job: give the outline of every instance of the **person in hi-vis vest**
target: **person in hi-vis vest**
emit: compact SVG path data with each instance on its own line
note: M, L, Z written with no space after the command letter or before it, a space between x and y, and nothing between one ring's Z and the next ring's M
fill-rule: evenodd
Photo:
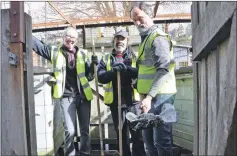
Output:
M80 155L90 155L91 147L91 141L89 131L90 122L91 106L91 101L93 97L92 90L88 82L94 79L94 72L93 63L98 64L98 60L97 56L92 56L92 64L88 59L86 51L76 46L78 38L78 34L77 30L72 27L69 27L64 30L63 41L61 45L49 47L33 36L33 49L35 52L51 62L53 69L53 76L50 81L52 85L52 97L55 104L60 104L63 112L63 116L65 124L65 133L64 142L62 146L58 149L58 155L75 155L76 153L74 145L74 140L76 120L76 114L78 115L80 131L81 136L80 139Z
M176 81L174 71L175 68L173 52L173 45L170 36L159 29L157 25L154 24L152 19L154 15L154 11L153 7L155 2L134 2L131 9L130 16L134 23L140 33L141 39L141 43L139 47L138 59L137 60L138 69L137 90L141 95L141 107L144 113L153 113L156 115L160 114L167 106L174 107L173 105L176 93ZM149 154L153 156L172 156L172 123L166 123L158 127L156 127L143 130L143 139L146 145L146 148Z
M98 81L104 85L104 103L110 108L114 126L117 136L117 149L119 149L119 132L118 128L119 124L118 113L118 99L117 76L117 72L120 72L121 80L120 85L121 83L121 99L122 107L121 111L122 123L122 140L123 148L122 146L124 156L131 156L130 145L128 133L128 128L131 134L132 144L132 156L145 156L144 144L142 140L141 134L142 133L138 131L136 132L131 129L125 117L125 113L129 110L135 113L141 112L139 105L135 105L135 101L139 101L139 95L136 90L133 86L132 82L135 82L137 77L136 57L132 50L132 46L128 46L128 31L121 30L114 34L113 47L114 45L112 52L108 54L103 56L98 66L98 71L97 69L98 77Z

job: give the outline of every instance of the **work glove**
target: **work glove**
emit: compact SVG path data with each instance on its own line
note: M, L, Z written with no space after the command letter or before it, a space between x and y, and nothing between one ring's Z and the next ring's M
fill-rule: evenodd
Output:
M121 62L117 62L119 63L115 63L111 66L111 70L116 72L119 71L117 72L122 72L127 70L127 68L125 64Z
M128 58L126 59L124 59L124 64L127 66L131 66L132 64L132 59Z
M91 58L93 64L98 65L98 57L96 55L92 55Z
M129 72L136 72L139 70L136 68L132 67L132 59L128 58L126 59L124 59L124 64L126 65L128 73Z

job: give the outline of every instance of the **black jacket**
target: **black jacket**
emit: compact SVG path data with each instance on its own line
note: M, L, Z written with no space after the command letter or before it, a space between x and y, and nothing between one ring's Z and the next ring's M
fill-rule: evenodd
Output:
M126 60L130 60L135 56L133 52L131 47L129 46L126 50L123 56L124 62L125 63L127 67L127 71L123 72L121 72L121 90L122 104L131 105L133 101L133 96L132 79L136 79L138 74L138 69L136 68L131 67L131 62ZM117 104L118 99L117 82L117 73L115 72L110 71L106 71L106 65L104 61L105 61L103 56L98 66L97 75L98 73L98 79L99 83L106 84L112 81L114 97L114 104ZM115 61L115 54L113 49L111 59L111 67L114 63Z

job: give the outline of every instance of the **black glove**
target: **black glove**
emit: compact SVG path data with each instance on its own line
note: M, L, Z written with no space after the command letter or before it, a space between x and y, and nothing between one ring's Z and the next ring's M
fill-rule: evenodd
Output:
M98 57L96 55L92 55L91 58L93 64L98 65Z
M128 58L124 59L124 64L127 66L131 66L132 64L132 59Z
M111 70L114 71L119 71L120 72L128 70L127 69L126 65L124 63L120 62L116 63L115 63L111 66Z

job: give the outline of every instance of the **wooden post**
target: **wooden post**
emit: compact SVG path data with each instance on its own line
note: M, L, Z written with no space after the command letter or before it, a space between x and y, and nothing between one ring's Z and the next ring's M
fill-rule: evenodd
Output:
M83 37L83 49L86 49L86 37L85 24L82 29Z
M96 65L94 64L95 81L96 89L97 105L97 106L99 121L99 130L100 140L101 152L101 156L104 156L103 139L102 132L101 118L100 109L100 100L99 93L98 84L97 69ZM91 31L91 35L92 43L93 55L95 55L95 46L93 37L92 32L92 28Z
M165 32L168 33L169 33L168 30L169 32L168 28L169 24L167 23L165 23Z
M199 78L198 67L199 69L198 64L198 62L194 62L193 65L193 70L194 68L193 72L194 76L193 75L194 79L193 84L194 88L195 88L193 92L194 94L194 123L195 121L194 128L194 132L193 137L194 135L193 144L193 154L195 155L199 155L199 106L200 102L199 87L200 86L199 81L200 81Z
M119 128L118 126L119 132L119 150L120 156L123 156L122 141L122 123L121 119L122 121L121 116L121 81L120 72L117 72L117 79L118 95L118 114Z
M3 92L1 97L2 107L2 117L1 121L2 129L2 140L1 138L2 146L1 155L37 155L36 131L35 120L34 98L33 85L33 73L32 48L31 44L32 36L32 26L31 17L24 13L24 2L11 2L11 6L9 10L2 10L2 27L1 31L2 37L1 52L1 64L2 68L1 72L5 74L1 76L1 84Z
M25 43L24 47L25 51L24 52L25 56L24 63L24 85L25 101L26 113L25 111L26 121L26 130L27 136L28 154L31 155L37 155L37 145L36 132L35 113L34 94L34 88L33 90L34 85L33 74L33 61L32 46L31 41L32 43L32 21L31 16L30 16L26 14L24 15L25 19Z
M11 10L2 10L2 14L1 23L2 27L1 32L2 36L1 53L2 57L1 58L1 73L3 73L1 79L2 93L1 98L2 106L1 104L2 112L1 120L2 130L1 134L2 150L1 155L28 155L27 148L27 144L25 110L24 86L23 63L23 46L24 38L23 36L24 32L24 28L22 27L24 20L24 2L11 2ZM20 62L16 65L11 65L9 62L9 52L18 57Z

